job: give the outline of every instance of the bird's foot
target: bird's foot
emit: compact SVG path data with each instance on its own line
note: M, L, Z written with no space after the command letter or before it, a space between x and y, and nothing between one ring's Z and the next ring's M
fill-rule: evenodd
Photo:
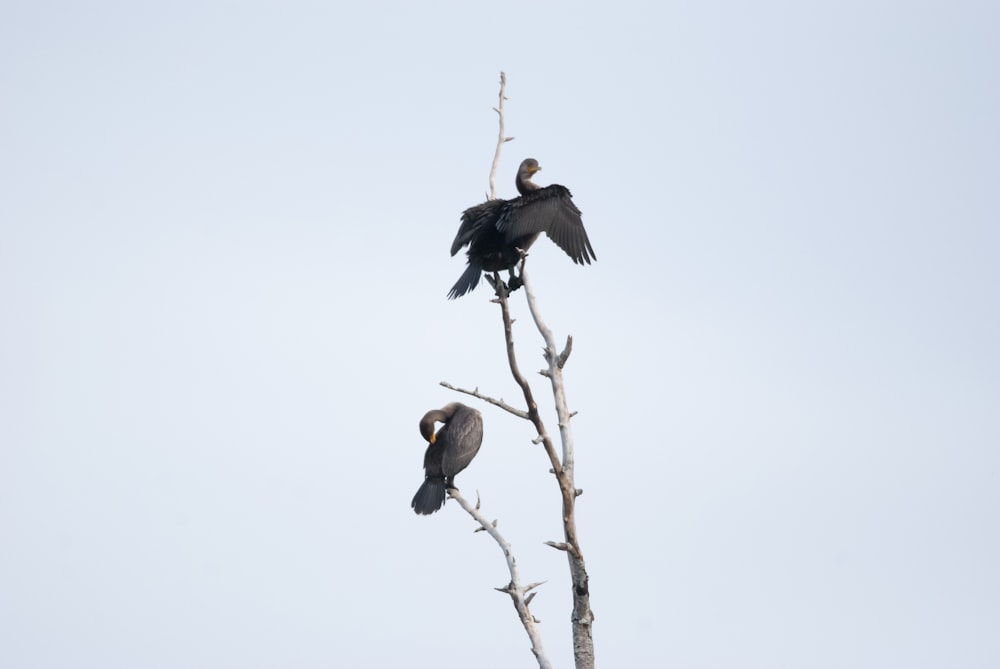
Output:
M507 284L500 280L498 275L494 273L493 277L487 274L485 278L494 290L497 297L502 297L510 292L510 289Z

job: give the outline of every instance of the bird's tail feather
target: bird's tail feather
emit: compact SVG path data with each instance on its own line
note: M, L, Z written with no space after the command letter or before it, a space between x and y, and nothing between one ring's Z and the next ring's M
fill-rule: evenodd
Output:
M482 271L480 265L470 260L468 267L448 293L448 299L454 299L460 297L470 292L478 286L480 280Z
M416 493L410 505L418 515L428 515L437 511L444 505L446 497L446 485L443 477L427 477Z

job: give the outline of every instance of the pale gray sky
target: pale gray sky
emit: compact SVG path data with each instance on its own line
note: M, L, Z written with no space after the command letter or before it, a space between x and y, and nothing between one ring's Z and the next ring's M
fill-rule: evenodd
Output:
M442 379L516 401L503 355L499 317L485 286L455 303L444 298L465 264L447 254L461 210L483 199L496 136L497 74L509 73L508 133L499 182L505 198L522 157L540 160L539 182L570 186L600 260L582 269L543 239L528 265L546 317L558 338L576 338L566 377L577 442L580 534L591 575L597 659L602 667L802 668L995 667L1000 663L1000 418L1000 205L999 6L988 2L537 3L43 2L5 4L0 27L0 661L4 668L531 667L528 643L507 598L492 589L508 579L499 549L453 504L428 519L415 517L408 503L422 479L419 416L458 397L437 385ZM565 557L541 544L561 537L556 490L528 424L482 405L486 434L482 452L457 482L470 497L476 489L516 550L525 580L548 580L533 605L554 663L572 666ZM520 296L514 306L523 369L540 369L539 344Z

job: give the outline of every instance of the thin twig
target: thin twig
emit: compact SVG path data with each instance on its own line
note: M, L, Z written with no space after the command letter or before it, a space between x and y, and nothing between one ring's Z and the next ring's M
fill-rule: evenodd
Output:
M490 183L490 193L489 200L497 199L496 177L501 151L503 144L513 140L513 137L505 137L504 132L504 103L507 98L505 94L506 78L505 72L500 71L500 81L499 100L498 107L494 108L498 115L499 121L499 125L498 140L491 168L489 181Z
M564 367L572 351L572 346L573 342L572 335L568 335L566 344L563 350L558 357L557 362L557 366L561 369Z

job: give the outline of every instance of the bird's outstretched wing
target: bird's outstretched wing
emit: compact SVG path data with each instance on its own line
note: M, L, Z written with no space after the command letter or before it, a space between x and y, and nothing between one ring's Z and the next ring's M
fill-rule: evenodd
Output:
M556 183L533 191L507 202L507 207L498 210L499 214L496 224L498 230L504 233L506 240L510 242L544 232L578 264L590 264L596 257L582 222L581 212L572 201L569 189Z

